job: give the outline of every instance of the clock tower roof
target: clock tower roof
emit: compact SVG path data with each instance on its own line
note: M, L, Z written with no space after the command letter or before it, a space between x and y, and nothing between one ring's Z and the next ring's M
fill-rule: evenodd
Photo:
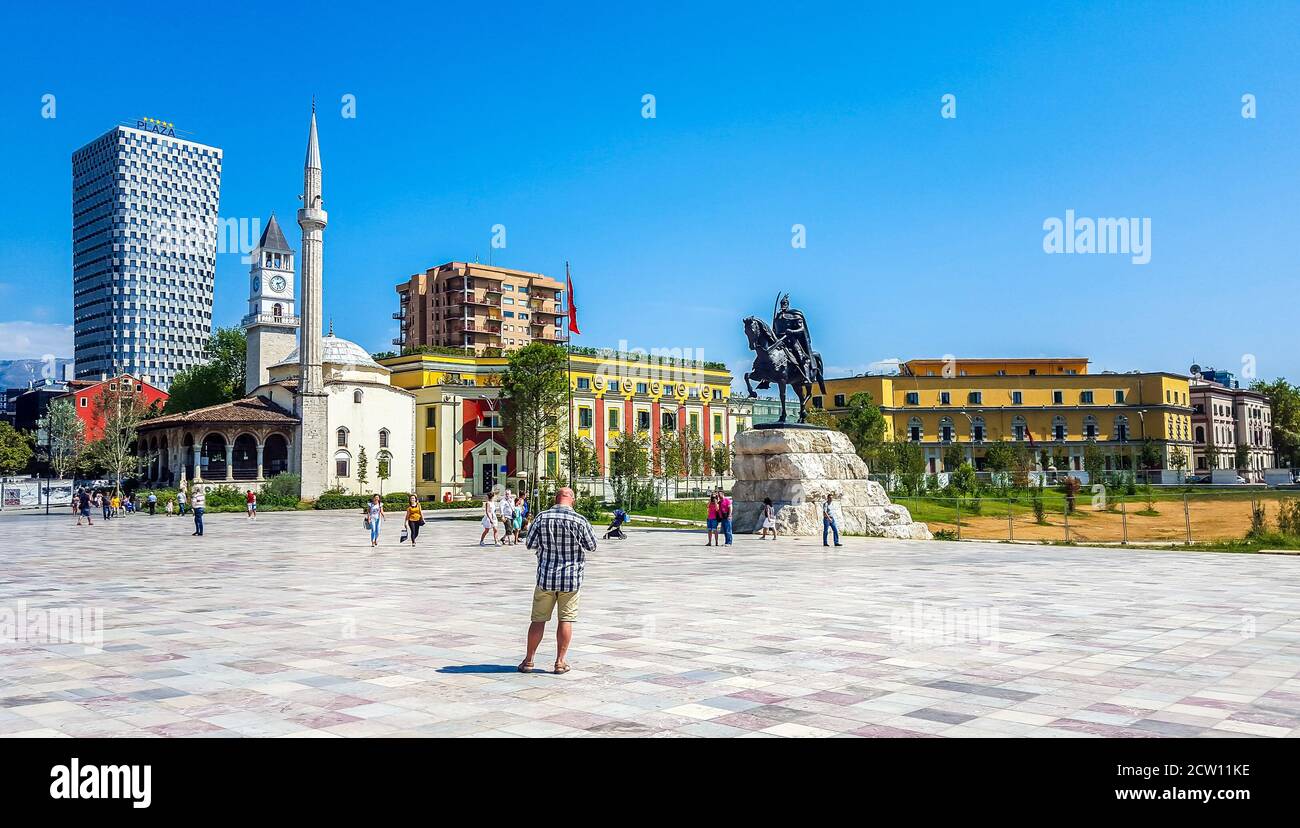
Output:
M294 252L289 246L274 214L272 214L263 232L258 246L264 251L287 253Z

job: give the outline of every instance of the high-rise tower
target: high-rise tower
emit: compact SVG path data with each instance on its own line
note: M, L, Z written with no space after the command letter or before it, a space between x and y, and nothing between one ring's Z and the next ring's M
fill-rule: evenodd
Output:
M301 266L302 274L298 404L302 424L300 469L303 496L315 496L328 485L327 422L327 397L324 385L322 362L323 231L327 224L327 212L323 209L321 164L314 101L304 168L303 206L298 210L298 222L301 228Z
M143 118L134 126L118 126L77 150L72 157L73 302L76 373L80 379L131 373L166 389L177 372L204 361L211 328L223 150L176 137L172 124Z

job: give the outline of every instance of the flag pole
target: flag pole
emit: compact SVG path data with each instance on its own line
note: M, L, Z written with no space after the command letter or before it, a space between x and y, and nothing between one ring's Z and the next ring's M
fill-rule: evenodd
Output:
M574 460L573 408L571 354L571 342L573 323L572 286L568 260L566 260L566 308L568 312L566 323L565 350L566 356L566 386L568 403L567 407L568 423L568 443L566 447L568 455L568 479L571 487L576 486Z

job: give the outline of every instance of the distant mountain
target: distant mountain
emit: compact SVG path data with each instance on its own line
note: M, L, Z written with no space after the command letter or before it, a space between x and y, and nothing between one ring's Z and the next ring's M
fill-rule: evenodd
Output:
M0 360L0 389L17 388L24 388L33 382L38 382L45 378L45 365L41 359L19 359L17 360ZM63 379L65 366L72 364L73 359L55 359L53 379Z

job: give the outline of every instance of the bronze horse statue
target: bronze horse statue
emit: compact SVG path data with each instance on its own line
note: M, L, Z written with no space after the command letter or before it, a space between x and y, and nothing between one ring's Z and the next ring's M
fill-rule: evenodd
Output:
M813 393L814 385L820 387L821 394L826 395L821 355L813 350L807 363L800 359L797 350L777 337L767 323L755 316L749 316L743 323L749 346L756 354L751 370L744 375L749 397L758 397L751 381L758 380L760 389L767 389L772 382L778 384L781 407L779 423L787 423L786 386L792 386L799 401L799 423L806 423L807 403Z

